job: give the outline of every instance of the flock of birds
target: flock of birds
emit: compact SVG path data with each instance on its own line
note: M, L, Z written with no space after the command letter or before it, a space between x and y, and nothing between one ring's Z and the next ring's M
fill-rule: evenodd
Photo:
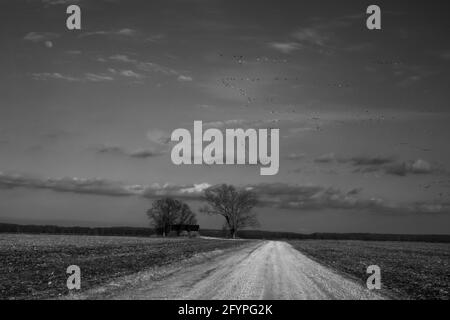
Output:
M217 85L225 88L234 90L245 101L244 106L248 107L256 102L273 104L280 101L276 101L274 97L263 97L259 99L257 97L250 95L251 85L274 83L289 83L293 88L297 88L301 86L305 87L322 88L326 87L340 89L348 89L353 86L348 82L331 82L305 81L299 76L280 76L282 75L269 77L259 76L246 77L242 76L229 76L220 78ZM245 57L244 55L226 55L222 53L218 53L219 57L240 65L249 64L286 64L290 62L286 59L271 58L263 56L252 58Z
M349 89L354 86L348 82L328 82L310 81L306 80L300 76L264 76L244 76L229 76L218 79L218 85L227 89L234 90L236 94L242 97L245 102L244 106L247 107L257 103L260 105L264 104L272 107L269 112L271 115L291 113L293 114L298 112L294 106L286 110L277 110L276 106L283 105L282 100L279 96L265 96L258 98L250 94L257 85L278 84L285 83L290 85L294 89L299 87L316 88ZM258 57L250 58L243 55L226 55L219 52L219 57L235 63L239 66L261 64L289 64L288 59L277 59L266 57ZM374 124L380 124L388 120L396 120L397 117L393 115L388 116L374 113L367 109L363 110L353 115L354 123L361 125ZM428 183L419 186L424 189L429 189L436 187L450 188L450 180L439 180ZM431 152L432 148L427 148L414 145L407 142L400 142L394 146L412 149L421 152ZM386 60L378 59L371 62L378 65L399 67L405 63L399 60ZM322 118L314 115L309 117L313 124L316 131L323 131ZM450 193L440 192L436 193L440 199L444 197L450 197ZM335 120L336 123L345 122L344 120ZM279 121L278 119L272 122ZM429 134L431 132L424 132Z
M247 58L242 55L231 55L231 60L241 65L247 63L264 63L281 64L288 63L288 59L276 59L263 56L254 58L252 59ZM226 58L230 56L228 56L222 53L219 53L219 57L224 58Z

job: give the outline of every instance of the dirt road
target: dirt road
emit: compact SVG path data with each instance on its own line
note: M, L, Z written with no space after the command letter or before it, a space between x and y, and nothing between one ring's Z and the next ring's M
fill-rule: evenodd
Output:
M222 254L167 272L157 280L146 277L145 273L130 279L115 282L103 287L84 294L77 298L126 299L256 299L384 299L381 295L367 289L355 281L348 279L308 258L293 248L287 242L264 241L245 246L239 250Z

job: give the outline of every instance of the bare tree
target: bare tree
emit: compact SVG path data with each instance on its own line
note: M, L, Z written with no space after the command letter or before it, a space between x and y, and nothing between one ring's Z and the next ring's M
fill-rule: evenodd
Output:
M197 224L197 221L195 215L191 210L189 206L185 203L182 203L180 208L179 215L177 220L177 224L192 225Z
M169 198L165 198L156 200L152 203L152 207L146 212L151 222L154 227L162 232L163 236L166 236L169 231L170 225L181 224L191 225L197 223L196 221L195 214L191 210L187 204L175 199Z
M259 225L256 214L252 212L252 209L258 202L256 194L250 190L243 189L239 190L231 185L222 184L217 186L211 187L205 190L204 195L204 199L208 204L200 210L201 212L213 215L220 215L224 217L226 221L226 225L232 237L235 238L238 230L247 227L254 227Z

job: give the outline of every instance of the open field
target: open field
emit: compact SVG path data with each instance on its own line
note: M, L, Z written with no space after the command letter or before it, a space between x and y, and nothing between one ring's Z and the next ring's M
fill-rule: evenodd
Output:
M323 264L361 280L365 283L368 276L366 270L368 265L378 265L381 269L382 289L386 289L400 297L414 299L449 299L450 285L450 244L436 243L398 242L352 241L308 240L288 241L294 247L311 258Z
M107 285L107 293L110 297L163 298L177 297L210 298L219 280L223 282L223 290L217 293L217 297L240 298L259 297L276 299L323 298L349 298L354 295L361 298L364 294L367 266L375 264L381 267L383 289L381 293L389 296L416 299L449 299L450 275L450 244L439 243L314 240L288 240L293 247L319 263L338 271L334 272L311 261L283 242L263 241L234 241L215 239L162 238L61 235L0 234L0 299L40 299L61 297L68 293L66 268L73 263L81 268L82 294L92 292L109 283L116 285L124 283L118 292ZM167 271L163 277L151 275L155 269ZM347 277L339 276L339 272L357 280L354 285ZM134 286L129 287L130 282L119 279L131 279ZM173 288L168 291L163 294L162 288ZM187 290L195 285L197 291ZM318 287L318 281L324 282ZM177 267L182 265L189 269Z
M0 299L40 299L57 297L68 293L66 282L68 276L65 269L70 265L78 265L81 269L82 291L109 281L114 278L135 273L151 267L165 265L191 257L198 253L231 248L243 245L247 241L208 240L202 239L171 239L95 236L53 235L0 234Z
M262 299L267 300L331 300L376 300L388 298L378 292L369 290L363 285L313 261L284 241L254 241L240 247L225 251L218 255L208 255L208 259L197 259L192 263L180 263L171 268L163 268L162 272L146 271L130 276L119 278L111 282L80 294L66 296L67 299L169 299L195 300L199 299L256 300Z

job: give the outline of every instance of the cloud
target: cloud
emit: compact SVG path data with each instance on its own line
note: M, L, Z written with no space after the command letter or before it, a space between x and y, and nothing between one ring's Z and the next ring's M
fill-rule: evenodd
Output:
M113 68L109 68L108 71L113 74L116 75L118 75L127 78L131 78L139 80L145 78L145 76L136 72L132 70L118 70Z
M308 28L303 28L296 31L293 35L293 37L301 43L303 43L311 45L311 44L317 46L322 47L326 46L328 40L329 40L328 36L327 36L321 32L318 28L306 27Z
M24 40L33 42L34 43L39 43L44 42L47 46L50 42L52 46L53 45L51 41L60 37L60 35L56 33L48 32L31 32L27 34L26 34L24 38Z
M320 156L314 159L315 162L320 163L329 163L334 162L336 161L336 157L334 153L329 153Z
M348 160L355 166L361 167L355 171L359 172L370 172L381 171L387 174L399 176L405 176L411 174L430 174L442 171L438 168L427 161L422 159L403 161L397 161L391 157L376 157L372 158L368 157L356 157Z
M126 28L122 29L121 29L115 33L118 35L127 36L134 36L137 32L137 31L132 29Z
M342 159L341 161L347 162L351 162L353 165L358 166L379 166L388 164L393 162L394 161L392 157L374 156L376 157L362 156L357 156L347 159Z
M314 186L290 185L282 183L272 183L268 184L260 184L247 187L256 192L265 205L272 207L290 209L356 209L371 208L378 205L380 200L376 199L363 200L358 198L353 189L348 192L344 192L337 189L318 186Z
M178 76L177 80L183 82L189 82L193 81L193 78L189 76L179 75L181 76Z
M271 42L273 43L269 43L269 46L285 54L289 54L300 49L301 47L302 46L298 43L294 42L288 42L284 43L278 42Z
M366 42L362 43L354 43L343 45L342 41L336 33L336 31L355 26L354 24L364 20L365 18L363 14L354 14L350 15L339 16L331 19L317 18L312 18L311 23L296 30L289 35L289 38L293 41L279 42L274 42L270 43L271 47L283 53L288 54L300 49L305 48L311 49L322 54L330 54L337 50L341 50L349 52L357 52L365 50L371 47L371 44Z
M105 82L112 81L115 79L108 75L103 74L85 73L82 77L77 77L69 75L65 75L57 72L45 72L41 73L34 73L30 76L35 80L41 81L50 80L62 80L72 82Z
M137 63L138 61L134 59L129 58L127 55L118 54L116 55L110 56L109 59L112 60L128 63Z
M295 210L307 210L311 211L329 209L362 210L367 210L380 213L405 214L409 213L422 214L450 214L450 203L426 202L402 203L389 203L379 198L363 198L361 189L356 188L345 191L329 187L305 185L292 185L281 183L263 183L241 186L245 189L251 190L257 194L260 200L259 206ZM7 174L0 171L0 188L13 189L11 188L45 189L57 192L68 192L78 194L86 194L108 196L138 196L151 199L168 196L191 200L202 200L204 190L210 187L210 183L203 183L187 185L158 184L146 185L127 185L119 182L96 178L92 179L68 178L53 179L49 178L44 179L20 174Z
M450 204L446 203L429 203L425 202L403 203L390 203L380 198L363 198L361 188L356 188L345 191L330 187L302 185L290 185L282 183L265 183L267 184L248 185L246 188L253 191L258 195L263 206L278 208L300 210L313 210L334 209L357 210L365 210L382 213L402 214L411 213L450 213Z
M129 156L133 158L145 159L154 157L162 155L163 153L162 151L158 151L146 149L138 149L128 153Z
M109 82L121 77L125 79L134 80L141 80L145 78L145 76L132 70L123 70L119 69L109 68L107 73L103 73L99 74L95 73L85 73L84 75L80 76L65 75L57 72L53 72L33 73L31 77L35 80L61 80L77 82Z
M122 70L118 72L120 73L119 74L125 77L131 78L142 79L144 76L135 72L131 70Z
M92 82L99 82L110 81L114 80L114 78L110 76L106 75L102 75L91 73L86 73L85 76L85 80Z
M95 148L97 153L102 154L125 156L133 158L141 159L145 159L154 157L162 155L163 153L164 152L155 150L147 149L139 149L131 151L129 151L122 147L118 146L111 146L106 145Z
M94 36L111 36L130 37L134 37L139 33L135 30L130 28L125 28L121 29L112 31L95 31L82 33L78 38L82 38Z
M45 179L29 176L17 174L5 174L0 171L0 187L7 188L15 188L19 187L31 189L46 189L58 192L68 192L82 194L89 194L109 196L128 196L136 193L132 190L131 190L119 183L101 179L90 179L68 178L53 179L49 178Z
M196 200L200 199L205 189L212 185L205 183L186 185L175 185L167 184L161 185L157 183L149 185L128 185L121 182L95 178L91 179L71 178L68 177L55 179L51 178L40 178L28 175L18 174L13 173L9 174L0 172L0 188L10 189L17 188L37 189L50 190L57 192L68 192L78 194L85 194L116 197L129 196L138 196L146 198L154 198L166 196L176 197Z
M174 75L178 74L175 70L165 67L155 63L149 62L143 62L136 59L131 58L126 55L117 54L119 55L114 55L109 57L110 60L135 65L139 70L144 71L148 71L159 72L168 75Z
M401 162L394 163L383 168L386 173L399 176L405 176L409 174L430 174L436 171L437 169L432 167L431 163L421 159L413 161Z
M397 160L393 157L389 156L357 156L345 158L346 157L337 157L334 153L330 153L320 156L313 160L317 163L321 163L325 164L332 163L349 164L357 168L353 172L365 173L374 172L382 172L386 174L400 176L406 176L410 174L429 174L442 172L442 169L433 165L427 161L422 159L402 161Z
M140 61L137 59L132 58L126 55L120 54L109 56L108 60L126 64L131 64L138 70L142 72L154 72L163 74L167 76L176 76L179 81L193 81L192 77L184 75L177 71L171 68L152 62ZM106 61L106 59L102 59L101 61Z
M170 134L165 131L158 129L152 129L148 131L146 136L147 136L148 139L153 142L160 145L166 145L171 141L171 137Z
M34 73L32 74L32 78L35 80L48 80L52 79L56 80L75 81L82 81L78 78L58 73L57 72L53 73L43 72L45 73Z
M141 194L142 197L148 198L152 199L160 197L174 197L181 198L187 200L197 200L197 201L202 199L204 190L212 186L208 183L204 183L187 185L178 185L166 184L162 185L155 183L144 188Z
M377 157L373 158L367 157L355 157L357 158L343 159L340 162L350 162L354 166L359 167L353 172L360 172L364 173L369 172L376 172L380 171L390 175L405 176L412 174L431 174L442 170L436 167L435 167L427 161L422 159L403 161L397 161L391 157Z

